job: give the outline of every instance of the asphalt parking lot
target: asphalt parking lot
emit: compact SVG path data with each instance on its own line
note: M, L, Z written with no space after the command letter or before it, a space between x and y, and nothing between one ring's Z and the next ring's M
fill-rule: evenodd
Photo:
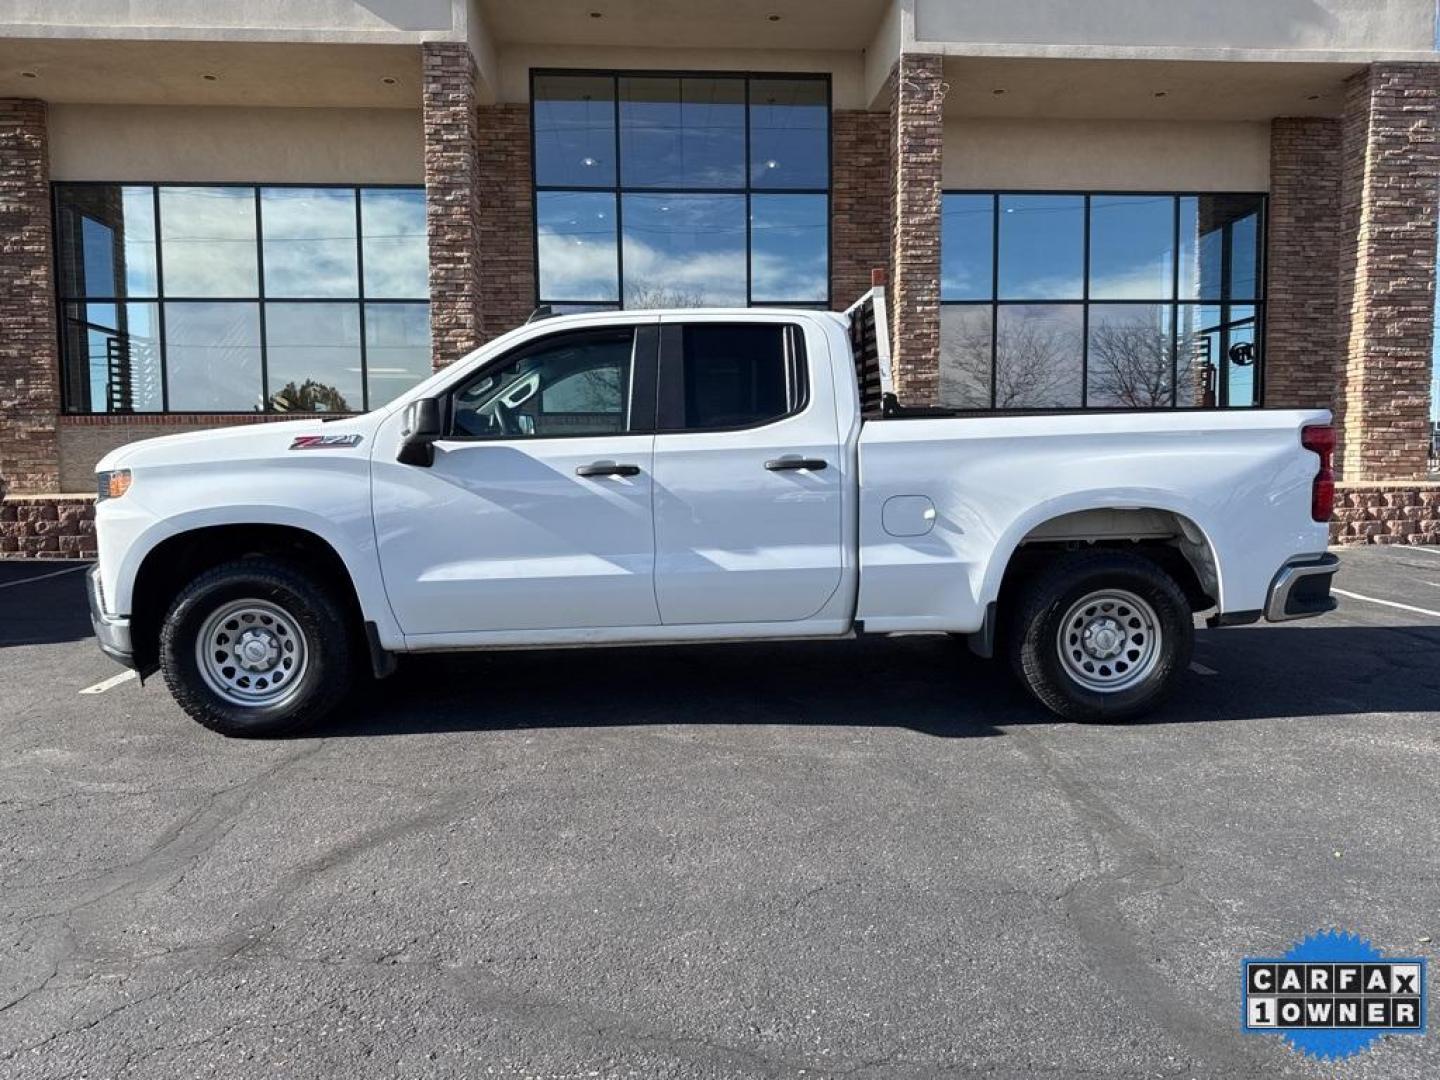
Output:
M186 720L157 681L80 693L120 671L90 640L80 571L64 564L0 563L0 1074L7 1077L216 1076L1057 1077L1434 1077L1440 1073L1440 1034L1383 1038L1373 1050L1339 1065L1310 1062L1273 1037L1239 1035L1239 959L1280 952L1312 930L1340 926L1394 954L1436 957L1440 905L1440 550L1371 549L1343 552L1341 611L1308 623L1201 632L1191 672L1173 703L1148 723L1116 728L1050 722L993 666L935 638L418 658L362 695L319 738L229 742Z

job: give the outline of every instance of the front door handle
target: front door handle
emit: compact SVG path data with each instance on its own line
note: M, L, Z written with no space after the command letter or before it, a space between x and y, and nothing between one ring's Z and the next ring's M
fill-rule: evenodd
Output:
M638 466L629 464L619 464L607 461L583 465L576 468L577 475L583 477L625 477L638 475L641 471Z
M827 461L823 459L805 458L794 456L788 456L766 461L764 468L770 471L796 471L800 470L813 471L820 471L828 467Z

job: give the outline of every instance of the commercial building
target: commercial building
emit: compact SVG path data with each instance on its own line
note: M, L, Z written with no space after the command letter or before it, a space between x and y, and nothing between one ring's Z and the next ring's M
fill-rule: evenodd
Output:
M432 369L524 320L535 307L796 304L843 308L887 269L895 327L894 378L902 399L983 409L1330 406L1341 423L1339 540L1440 542L1440 489L1428 476L1437 202L1440 198L1440 72L1433 0L1020 0L322 0L296 5L250 0L5 0L0 8L0 466L12 493L0 511L0 553L61 554L89 549L85 503L94 463L108 448L148 435L379 406Z

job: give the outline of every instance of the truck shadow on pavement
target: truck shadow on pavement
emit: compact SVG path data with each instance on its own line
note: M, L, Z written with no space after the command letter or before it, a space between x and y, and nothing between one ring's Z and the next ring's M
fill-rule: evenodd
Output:
M1004 725L1059 722L1029 699L1001 662L972 657L962 642L935 636L851 641L580 649L405 657L396 675L364 691L320 732L329 737L396 735L441 732L681 724L900 727L945 738L998 735ZM1131 729L1178 723L1440 710L1440 627L1332 627L1313 625L1200 631L1193 666L1166 705Z
M319 733L336 738L443 732L679 724L901 727L944 738L998 735L1006 725L1056 722L1017 685L1002 661L978 660L959 639L935 637L873 638L845 641L511 651L405 657L395 677L362 688ZM1322 619L1311 623L1202 631L1197 636L1194 664L1165 706L1129 730L1179 723L1377 713L1440 712L1440 625L1332 625ZM0 648L80 642L91 635L82 573L62 573L0 591ZM66 564L0 564L0 582L63 570ZM164 694L158 680L146 692Z
M89 563L33 560L0 561L0 648L27 645L43 645L82 640L92 635L83 571Z

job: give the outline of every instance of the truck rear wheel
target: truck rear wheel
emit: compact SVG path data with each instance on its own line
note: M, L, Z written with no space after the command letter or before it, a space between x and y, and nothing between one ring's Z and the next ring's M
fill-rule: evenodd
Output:
M1182 588L1158 565L1140 556L1118 551L1100 550L1062 555L1025 587L1008 642L1011 663L1023 683L1037 699L1055 714L1070 720L1119 722L1143 715L1161 702L1176 678L1188 665L1193 644L1193 617Z
M262 737L283 734L320 721L338 705L348 689L351 666L350 636L342 609L329 593L296 568L270 558L247 558L212 568L181 590L166 615L160 639L160 665L172 695L188 715L207 728L231 737Z

